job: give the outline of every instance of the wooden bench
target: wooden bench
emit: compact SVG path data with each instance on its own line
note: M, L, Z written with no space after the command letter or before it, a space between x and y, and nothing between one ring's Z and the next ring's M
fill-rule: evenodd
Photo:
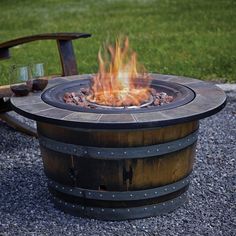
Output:
M61 74L63 76L67 76L74 75L78 74L78 69L75 55L72 43L72 40L91 37L91 34L85 33L48 33L46 34L41 34L23 37L8 41L0 44L0 60L2 60L10 58L10 51L9 49L15 46L40 40L56 40L60 57L62 71ZM4 120L11 126L22 132L32 135L36 136L36 131L31 129L32 128L6 113L11 110L10 104L7 98L11 96L12 94L11 90L9 85L0 86L0 119Z

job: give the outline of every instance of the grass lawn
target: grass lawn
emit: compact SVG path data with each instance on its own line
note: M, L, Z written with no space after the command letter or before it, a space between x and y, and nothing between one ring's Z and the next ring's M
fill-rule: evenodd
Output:
M132 47L137 53L139 62L143 64L148 71L166 74L173 74L187 76L207 80L215 80L231 82L236 82L236 0L230 0L103 0L6 0L0 0L1 15L0 20L0 42L28 35L50 32L87 32L93 34L93 38L76 40L74 42L80 73L89 73L97 71L97 53L101 45L106 41L112 41L119 35L128 36ZM59 59L55 42L49 41L42 41L20 46L11 50L13 56L10 60L0 61L1 73L1 84L8 84L8 69L11 64L23 64L43 61L48 63L48 70L51 75L60 73Z

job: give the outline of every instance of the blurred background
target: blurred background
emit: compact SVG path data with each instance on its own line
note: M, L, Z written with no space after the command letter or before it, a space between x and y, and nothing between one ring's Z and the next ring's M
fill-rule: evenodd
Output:
M236 82L236 0L109 0L45 0L41 1L33 0L0 0L0 43L20 37L36 34L54 32L84 32L92 34L92 38L74 40L73 42L80 74L87 73L95 73L98 67L97 60L98 49L107 41L112 42L119 36L128 36L132 48L138 53L138 61L144 65L147 71L154 72L179 75L220 82ZM16 47L11 50L12 59L0 61L0 85L8 84L9 78L9 66L13 64L25 64L41 62L47 63L48 74L61 74L60 63L55 41L38 41Z

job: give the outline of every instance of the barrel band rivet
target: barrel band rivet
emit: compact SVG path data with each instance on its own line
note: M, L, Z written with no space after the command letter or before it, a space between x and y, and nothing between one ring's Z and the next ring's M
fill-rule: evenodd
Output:
M129 191L103 191L97 190L78 188L80 187L74 187L62 185L57 182L50 180L48 182L48 186L58 192L59 192L73 196L78 197L83 197L83 198L99 200L99 199L115 201L127 200L128 201L132 199L133 200L149 199L169 194L179 190L183 188L189 184L189 180L190 176L187 176L187 177L171 184L170 184L163 186L150 189L143 190Z
M185 137L172 141L165 143L155 145L138 147L122 148L107 148L101 147L83 146L72 144L57 141L44 136L39 133L39 141L41 146L54 151L64 153L64 154L73 155L77 157L89 157L102 159L103 157L107 159L115 159L138 158L150 157L155 156L159 156L177 151L186 148L194 143L197 139L197 130Z
M57 207L68 212L72 211L74 213L72 214L80 215L84 215L93 217L97 215L99 216L99 219L108 220L116 220L141 218L148 215L151 216L156 216L161 214L164 212L170 212L182 205L186 200L186 196L187 195L183 194L174 199L159 203L150 205L134 207L130 208L107 208L93 207L85 206L85 207L78 204L74 204L68 203L66 204L57 198L53 198L54 203L58 206Z

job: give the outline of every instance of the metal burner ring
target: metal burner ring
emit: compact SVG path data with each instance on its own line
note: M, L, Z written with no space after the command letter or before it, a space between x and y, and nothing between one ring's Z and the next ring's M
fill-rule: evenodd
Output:
M88 103L89 104L92 106L103 109L137 109L149 106L150 105L154 102L154 99L152 95L151 94L148 101L144 103L139 106L112 106L100 105L96 103L90 101L86 99L86 100Z

